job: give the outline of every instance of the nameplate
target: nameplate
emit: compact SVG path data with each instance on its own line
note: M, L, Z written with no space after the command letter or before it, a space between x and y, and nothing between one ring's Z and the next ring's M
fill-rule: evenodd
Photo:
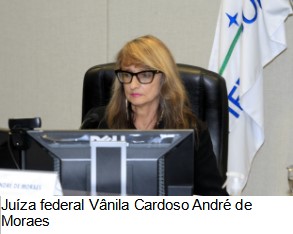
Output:
M38 195L40 196L63 195L61 186L57 172L30 171L26 170L18 170L0 169L0 195Z

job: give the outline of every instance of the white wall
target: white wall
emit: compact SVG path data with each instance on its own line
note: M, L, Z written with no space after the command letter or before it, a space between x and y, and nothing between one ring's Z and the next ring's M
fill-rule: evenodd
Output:
M208 0L155 0L147 0L143 1L135 0L47 0L0 0L0 127L7 128L7 118L15 118L41 116L43 129L78 129L81 119L81 98L83 75L88 68L94 65L113 61L117 51L127 41L137 36L145 34L152 34L157 36L165 42L173 52L177 62L197 65L207 68L216 24L220 1ZM266 141L254 160L249 181L244 191L244 195L287 195L286 165L293 164L292 124L291 120L293 116L292 105L293 94L290 88L293 84L292 74L293 48L293 16L286 23L287 31L288 49L265 69L265 80L264 84L265 108Z

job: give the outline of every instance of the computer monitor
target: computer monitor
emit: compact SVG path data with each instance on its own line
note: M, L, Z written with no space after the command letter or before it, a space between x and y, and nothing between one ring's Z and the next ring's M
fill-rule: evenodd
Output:
M60 175L61 185L64 190L82 191L86 191L90 194L95 195L94 192L106 194L139 195L192 195L194 182L194 139L193 130L154 130L148 131L126 130L87 130L65 131L64 130L52 131L33 130L27 132L30 137L44 148L53 159L54 163L54 170L58 171ZM30 157L28 152L28 163Z
M16 168L15 162L12 160L16 160L15 161L19 158L15 159L13 154L10 152L9 143L9 131L8 129L0 128L0 168Z
M10 129L0 128L0 168L9 169L21 169L42 170L49 171L54 169L53 165L53 161L52 157L48 156L48 152L44 151L40 144L35 141L30 141L29 146L23 148L25 135L18 135L20 134L13 135ZM26 157L26 149L28 150L30 157ZM22 133L25 133L24 129Z

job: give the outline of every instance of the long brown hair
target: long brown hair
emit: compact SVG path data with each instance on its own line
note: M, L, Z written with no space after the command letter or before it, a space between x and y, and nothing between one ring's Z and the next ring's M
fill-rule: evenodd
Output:
M116 60L116 68L119 69L126 66L133 65L140 65L149 67L149 68L161 71L163 74L159 105L158 116L162 116L162 120L164 124L164 129L183 129L192 128L196 129L196 119L191 110L190 105L185 88L180 77L175 61L170 51L162 41L155 37L150 35L146 35L135 39L126 43L124 47L118 52ZM113 93L106 112L106 120L109 127L115 129L123 129L131 127L131 118L129 117L131 108L128 108L123 85L116 79L113 86Z

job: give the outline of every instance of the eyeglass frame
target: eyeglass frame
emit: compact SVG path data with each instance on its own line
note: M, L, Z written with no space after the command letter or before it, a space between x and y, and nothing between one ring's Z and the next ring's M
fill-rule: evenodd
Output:
M137 79L140 84L148 84L152 83L156 74L163 73L162 71L156 70L144 70L139 72L133 73L134 72L125 71L121 69L118 69L114 71L116 76L121 84L130 84L132 81L134 76L136 76ZM140 77L139 79L138 75L146 72L150 72L152 73L152 77L150 81L145 83L146 82L141 82ZM129 82L125 82L121 80L120 79L118 73L119 75L119 71L120 72L126 73L131 75L131 78Z

